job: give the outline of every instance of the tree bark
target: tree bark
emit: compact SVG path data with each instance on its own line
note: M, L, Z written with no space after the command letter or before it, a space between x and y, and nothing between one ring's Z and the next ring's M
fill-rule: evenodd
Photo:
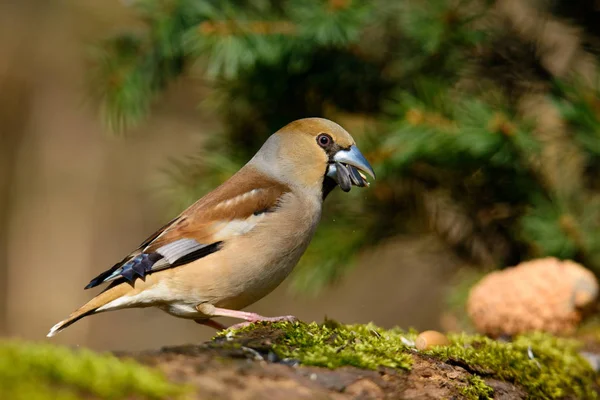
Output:
M411 400L445 399L466 399L474 397L465 394L474 373L466 366L456 365L415 353L410 371L381 368L376 371L350 367L343 367L331 370L326 368L296 365L292 360L280 360L271 350L273 345L284 332L267 326L238 334L234 339L222 337L200 345L189 345L163 348L159 350L136 353L117 353L119 357L130 358L159 369L173 382L192 385L197 399L259 399L268 400L283 399L292 400L301 399L405 399ZM524 389L512 383L486 378L485 383L494 390L493 399L524 399L529 397Z

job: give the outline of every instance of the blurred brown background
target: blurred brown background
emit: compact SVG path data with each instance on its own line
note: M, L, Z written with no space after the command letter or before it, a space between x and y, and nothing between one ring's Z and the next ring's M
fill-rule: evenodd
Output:
M126 137L116 138L105 133L96 109L88 100L84 79L86 44L132 21L127 8L117 0L62 1L54 0L24 0L13 4L0 3L0 329L2 335L43 341L50 327L95 294L82 289L91 277L112 265L164 222L166 202L154 189L160 184L160 171L169 159L191 155L201 147L204 133L214 131L217 122L210 112L196 106L206 90L197 82L177 82L144 124ZM413 326L421 329L438 327L443 298L443 284L459 261L433 237L405 237L383 246L375 253L364 255L356 269L338 285L313 298L290 294L285 284L250 309L268 315L293 314L306 321L320 321L326 316L350 323L372 321L383 326ZM138 349L205 340L215 332L186 320L175 319L156 309L137 309L97 315L83 320L52 340L56 342L102 349Z

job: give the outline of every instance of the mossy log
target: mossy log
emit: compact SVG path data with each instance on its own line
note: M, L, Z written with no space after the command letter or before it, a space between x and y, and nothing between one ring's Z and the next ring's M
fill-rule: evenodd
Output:
M385 330L372 325L341 325L331 321L321 324L287 323L259 324L237 331L226 331L207 343L164 348L152 351L99 355L86 350L71 350L50 345L19 342L0 342L0 399L74 399L78 398L149 399L412 399L591 399L599 397L598 377L588 361L579 354L585 343L575 340L558 338L544 334L533 334L516 338L511 343L495 341L481 336L449 335L451 345L419 351L412 345L417 333L394 329Z

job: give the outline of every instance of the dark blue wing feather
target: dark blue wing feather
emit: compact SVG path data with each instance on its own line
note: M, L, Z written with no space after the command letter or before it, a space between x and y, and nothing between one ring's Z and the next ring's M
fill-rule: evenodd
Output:
M131 258L127 261L116 264L110 269L102 273L95 278L91 280L85 289L91 288L118 277L121 277L132 283L136 275L143 279L151 270L153 265L163 257L157 253L153 253L147 254L143 253Z
M221 248L222 242L217 242L210 245L200 245L187 242L190 244L183 249L179 245L179 250L184 250L177 253L171 252L175 247L172 246L166 247L167 252L159 253L162 248L157 249L155 252L138 254L132 257L129 257L116 264L111 268L92 279L85 289L92 288L106 282L118 279L133 283L137 277L143 279L149 274L153 272L186 264L215 252Z

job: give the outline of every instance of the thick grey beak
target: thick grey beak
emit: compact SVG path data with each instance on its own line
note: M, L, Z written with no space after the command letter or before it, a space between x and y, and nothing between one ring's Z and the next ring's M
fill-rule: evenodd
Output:
M352 185L362 187L370 185L361 171L375 179L375 173L367 160L355 145L346 150L341 150L336 153L333 158L333 163L330 163L328 167L327 176L335 180L343 191L348 192Z
M366 173L370 176L375 180L375 173L369 163L357 147L354 145L348 150L341 150L336 153L334 157L334 161L356 167L357 169Z

